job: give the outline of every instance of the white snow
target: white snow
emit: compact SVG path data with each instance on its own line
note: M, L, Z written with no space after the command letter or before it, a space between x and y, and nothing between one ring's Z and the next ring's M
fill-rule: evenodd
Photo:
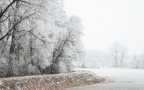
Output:
M101 77L103 77L107 80L105 82L97 84L91 85L82 86L68 89L65 90L144 90L144 69L76 69L79 70L87 70L92 72L96 74Z
M103 77L107 79L108 81L109 79L114 81L115 82L121 82L128 81L136 83L137 82L144 82L144 69L86 69L89 71L93 72L101 77Z

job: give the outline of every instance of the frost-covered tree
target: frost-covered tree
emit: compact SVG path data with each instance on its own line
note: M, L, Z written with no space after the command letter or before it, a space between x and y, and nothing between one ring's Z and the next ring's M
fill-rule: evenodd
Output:
M48 74L55 73L68 72L72 71L72 62L80 59L82 55L81 44L80 40L81 32L81 21L76 17L67 18L65 11L64 13L63 4L63 0L0 0L0 5L1 8L0 15L0 64L4 64L0 66L0 77L11 76L33 75L42 74Z
M11 38L10 42L10 46L8 62L8 67L6 71L7 71L6 75L9 76L16 76L30 74L29 71L29 65L33 64L33 66L37 68L36 64L38 64L40 59L39 59L41 55L37 55L35 58L36 54L33 52L39 51L37 50L40 47L36 47L37 49L35 49L32 45L33 42L37 42L39 40L43 42L45 41L39 37L40 35L35 34L39 32L36 32L40 30L38 27L34 27L34 25L36 26L39 22L40 21L41 21L43 16L39 16L42 15L42 12L38 10L44 7L44 6L42 3L44 2L40 1L39 2L35 0L27 1L16 0L15 4L13 6L13 11L11 12L13 16L11 16L11 20L9 22L11 23L11 27L6 34L9 33L11 34L9 34ZM40 73L39 70L34 74L38 74ZM33 62L34 58L36 63L33 63L34 61ZM43 11L45 10L44 8ZM2 37L3 38L5 35ZM42 4L43 6L41 6ZM32 39L33 37L33 40ZM40 45L40 42L39 43Z
M81 21L79 17L73 16L71 17L70 17L66 23L66 28L65 33L67 34L62 34L63 37L59 40L58 45L58 46L53 53L53 61L52 68L54 68L52 72L53 73L67 72L71 72L72 70L73 65L72 63L76 61L80 60L83 54L83 51L81 49L82 45L81 44L81 40L80 38L82 34L82 30L81 32L82 26Z
M111 44L111 48L110 46L109 49L114 61L114 66L116 67L121 66L119 67L123 67L124 61L123 61L127 51L126 50L126 49L123 45L118 42L115 42L112 46Z
M144 53L143 53L139 55L134 55L131 61L132 67L132 68L137 69L144 69Z
M136 55L134 55L132 62L132 68L137 69L138 69L138 56Z
M139 68L144 69L144 53L143 53L140 55L139 62L140 60L139 64Z

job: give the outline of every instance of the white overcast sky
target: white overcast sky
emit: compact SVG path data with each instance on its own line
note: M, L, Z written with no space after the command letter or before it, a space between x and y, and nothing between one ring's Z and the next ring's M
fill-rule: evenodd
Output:
M64 0L65 10L68 16L72 15L76 15L82 18L83 22L83 26L84 28L83 33L84 31L84 35L82 38L83 43L85 48L88 50L92 50L94 49L103 51L107 52L108 51L108 47L116 41L117 41L126 46L129 54L139 54L143 52L144 52L144 0Z

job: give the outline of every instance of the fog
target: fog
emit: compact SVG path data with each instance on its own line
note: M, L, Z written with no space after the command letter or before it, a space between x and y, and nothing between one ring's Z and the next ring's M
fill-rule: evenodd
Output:
M116 41L120 42L121 43L126 46L128 50L128 54L131 55L136 54L140 54L144 52L144 41L143 43L144 34L143 36L144 30L144 26L143 28L144 22L144 1L142 0L65 0L64 2L65 10L68 15L76 15L80 16L83 20L83 25L84 29L83 32L84 34L82 38L83 44L87 51L88 50L100 50L106 52L108 52L108 47Z
M143 55L144 49L144 41L143 43L144 34L143 36L144 30L144 26L143 28L144 22L144 1L142 0L65 0L64 2L65 10L68 15L77 15L82 18L83 22L83 34L82 41L85 48L85 51L86 55L84 59L78 63L78 66L81 67L93 68L110 67L131 68L144 68L144 53ZM118 43L121 45L116 45L114 44Z

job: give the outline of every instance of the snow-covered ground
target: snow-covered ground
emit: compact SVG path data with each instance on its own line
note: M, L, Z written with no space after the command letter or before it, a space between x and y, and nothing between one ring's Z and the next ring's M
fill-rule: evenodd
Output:
M66 89L64 90L144 90L144 69L81 69L83 70L87 70L92 72L96 74L101 77L103 77L107 80L105 82L97 84L83 86L77 87Z

